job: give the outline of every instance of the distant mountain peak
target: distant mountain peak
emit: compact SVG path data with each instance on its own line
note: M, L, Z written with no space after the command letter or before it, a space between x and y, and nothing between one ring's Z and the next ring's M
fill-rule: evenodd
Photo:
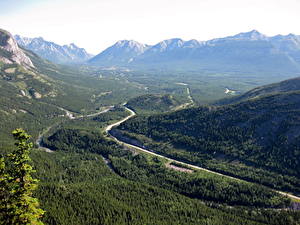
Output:
M164 51L171 50L182 47L184 45L184 41L182 39L178 38L174 38L170 39L164 40L153 46L150 50L153 51L158 51L162 52Z
M113 66L117 64L120 65L131 63L134 59L136 57L139 55L143 54L149 47L148 45L140 43L136 41L132 40L121 40L119 41L118 41L113 45L109 47L102 52L91 59L90 58L89 63L103 65L101 64L105 64L108 66Z
M76 44L72 43L65 45L62 46L73 50L77 49L81 49L83 48L79 48Z
M128 50L131 49L135 50L137 52L142 53L147 49L147 45L145 44L143 44L133 40L121 40L117 42L116 42L114 46L118 48L127 48Z
M184 41L182 39L178 38L171 38L173 39L168 39L161 42L159 43L164 43L168 45L177 45L178 47L183 45Z
M240 39L255 40L265 40L267 39L267 35L266 37L265 35L261 33L256 30L254 30L247 32L243 32L238 34L234 36L232 36L236 39Z
M32 51L44 58L56 63L81 63L86 61L90 59L92 56L91 54L87 53L85 49L81 48L80 48L73 43L66 45L61 46L53 42L47 41L42 37L32 38L23 37L19 35L15 35L15 37L19 45Z

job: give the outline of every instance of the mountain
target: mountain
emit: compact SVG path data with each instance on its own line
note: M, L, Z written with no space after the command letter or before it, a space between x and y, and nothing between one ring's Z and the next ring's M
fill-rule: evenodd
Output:
M45 40L41 37L35 38L31 38L23 37L19 35L14 36L19 45L25 48L34 52L40 56L53 62L61 64L65 64L82 63L90 59L92 56L91 54L87 53L85 49L81 48L80 48L73 43L66 45L61 46L53 42L50 42Z
M144 53L149 47L149 46L140 43L135 41L129 40L123 40L117 42L112 46L106 49L102 52L91 59L89 61L90 64L102 66L112 66L117 65L121 66L123 65L127 65L132 62L135 58Z
M300 36L298 35L290 34L285 36L281 35L278 35L271 38L270 39L272 43L276 48L285 53L291 56L291 58L297 62L298 63L300 63Z
M123 48L119 46L122 41L110 47L106 50L90 60L94 65L105 66L123 66L136 68L188 70L206 70L226 72L241 72L245 73L256 72L296 73L300 72L300 61L299 36L293 35L268 37L255 30L238 34L233 36L205 41L201 41L193 40L187 41L177 38L165 40L153 46L138 44L138 46L148 46L143 48L139 47L140 51L132 51L130 47ZM136 44L138 42L130 41Z
M28 69L33 68L34 66L30 59L24 53L18 46L12 35L8 32L4 30L0 29L0 61L1 61L6 64L11 64L15 63Z
M142 64L152 64L171 63L177 61L193 60L192 55L195 49L197 49L203 45L204 44L195 40L186 41L182 41L184 40L177 38L173 38L175 39L171 39L165 40L151 47L141 55L138 56L133 62L133 64L141 63Z

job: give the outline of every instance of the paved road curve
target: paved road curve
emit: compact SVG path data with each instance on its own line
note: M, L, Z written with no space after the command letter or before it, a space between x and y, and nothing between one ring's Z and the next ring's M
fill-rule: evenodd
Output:
M114 106L109 106L104 109L104 110L94 113L87 115L74 116L71 112L63 108L59 107L58 108L66 113L65 116L70 119L73 120L84 118L86 118L96 116L107 112L114 108ZM43 136L50 131L50 129L58 125L60 123L56 123L48 127L41 133L39 135L36 141L36 144L38 148L43 150L49 153L55 152L54 151L50 149L43 146L42 143Z

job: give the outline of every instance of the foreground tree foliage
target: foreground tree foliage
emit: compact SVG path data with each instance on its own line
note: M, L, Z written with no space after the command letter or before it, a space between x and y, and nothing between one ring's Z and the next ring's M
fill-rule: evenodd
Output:
M43 224L40 220L44 212L39 206L38 200L32 196L34 191L37 187L38 180L32 178L31 173L35 171L29 163L31 160L29 157L29 152L32 147L32 143L28 141L30 137L24 130L20 129L13 130L13 135L16 141L15 145L17 147L12 153L7 156L7 160L1 157L0 162L0 224ZM6 160L8 164L4 164Z

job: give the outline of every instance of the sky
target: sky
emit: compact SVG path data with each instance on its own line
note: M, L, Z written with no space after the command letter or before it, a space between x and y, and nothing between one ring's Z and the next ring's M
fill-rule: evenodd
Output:
M241 32L245 32L255 29L264 34L271 36L278 34L287 34L292 33L300 35L300 0L0 0L0 28L7 30L14 34L19 34L26 37L42 37L46 40L61 44L74 43L91 53L96 54L118 41L126 39L148 44L155 44L163 40L173 38L205 40L233 35Z

